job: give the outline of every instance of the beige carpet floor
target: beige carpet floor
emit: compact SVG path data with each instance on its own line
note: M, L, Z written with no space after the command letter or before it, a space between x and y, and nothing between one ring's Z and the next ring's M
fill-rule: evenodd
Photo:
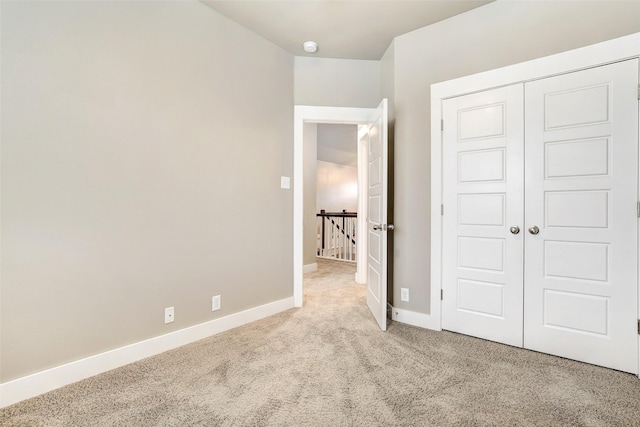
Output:
M365 304L365 288L353 282L354 265L322 260L319 271L305 276L305 306L97 376L0 410L0 426L434 426L640 426L640 380L632 375L447 332L434 332L392 322L387 333L380 332Z

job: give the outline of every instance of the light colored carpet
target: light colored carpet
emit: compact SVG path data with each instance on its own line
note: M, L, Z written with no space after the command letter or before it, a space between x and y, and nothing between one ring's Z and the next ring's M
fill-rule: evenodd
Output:
M640 381L636 376L447 332L434 332L392 322L387 333L380 332L365 304L365 287L353 283L354 265L320 259L320 269L305 278L305 306L106 373L0 410L0 426L403 426L534 426L640 426Z

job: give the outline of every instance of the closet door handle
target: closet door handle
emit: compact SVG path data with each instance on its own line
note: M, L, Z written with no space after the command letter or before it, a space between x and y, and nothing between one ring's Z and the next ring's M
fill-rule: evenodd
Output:
M511 226L510 228L510 232L515 235L520 233L520 228L517 226Z
M528 229L529 233L533 235L537 235L538 234L540 230L537 226L534 226Z

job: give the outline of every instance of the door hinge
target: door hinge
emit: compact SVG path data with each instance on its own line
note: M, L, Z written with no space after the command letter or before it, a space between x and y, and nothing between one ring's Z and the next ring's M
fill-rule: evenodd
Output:
M441 131L445 130L444 129L444 121L445 120L441 119ZM639 88L639 94L640 92L640 86Z
M640 202L637 202L637 216L640 217Z
M638 331L638 335L640 335L640 320L638 320L638 324L637 327Z
M441 216L445 215L444 214L444 206L445 205L441 204ZM639 204L640 206L640 203Z
M441 289L441 300L443 300L443 289ZM640 326L640 322L639 320L639 324Z
M638 95L637 93L638 97L638 100L640 100L640 83L638 86Z

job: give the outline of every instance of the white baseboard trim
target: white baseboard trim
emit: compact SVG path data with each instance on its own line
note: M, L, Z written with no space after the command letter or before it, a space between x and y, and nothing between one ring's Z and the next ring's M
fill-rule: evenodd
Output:
M290 297L223 317L129 345L92 356L7 382L0 385L0 407L4 407L90 377L134 362L232 329L276 314L294 307L294 298Z
M311 263L313 264L308 264L303 266L303 274L314 272L318 270L318 264L316 263Z
M439 328L435 328L431 316L427 314L415 312L394 307L392 307L392 320L402 323L408 324L414 326L425 328L427 329L440 330Z

